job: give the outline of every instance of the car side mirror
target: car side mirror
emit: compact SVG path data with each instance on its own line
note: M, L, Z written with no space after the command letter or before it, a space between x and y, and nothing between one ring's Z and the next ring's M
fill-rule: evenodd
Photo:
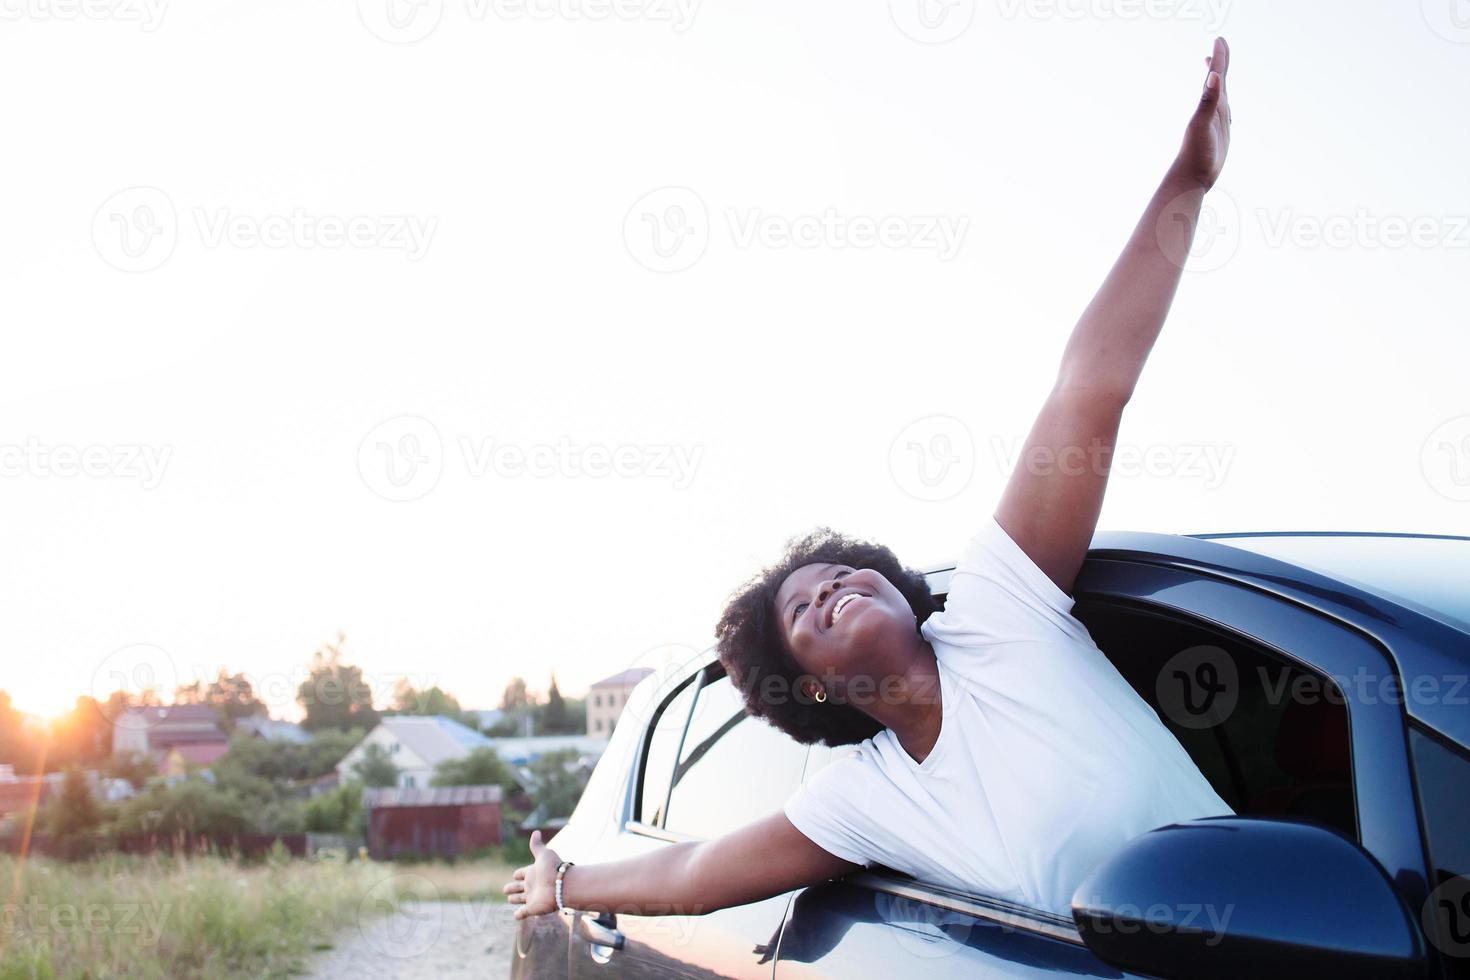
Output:
M1343 979L1423 978L1427 973L1425 947L1414 920L1384 870L1360 846L1324 826L1294 821L1232 816L1197 820L1163 827L1135 838L1083 880L1072 898L1073 917L1087 946L1103 961L1118 968L1162 977L1204 980L1274 977L1325 976Z

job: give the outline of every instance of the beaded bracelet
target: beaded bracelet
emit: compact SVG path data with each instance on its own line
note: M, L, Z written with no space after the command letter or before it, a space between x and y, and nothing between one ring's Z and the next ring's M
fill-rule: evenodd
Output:
M563 903L563 880L567 870L573 866L573 862L567 861L562 861L558 866L556 871L554 892L556 906L558 911L562 911L565 907Z

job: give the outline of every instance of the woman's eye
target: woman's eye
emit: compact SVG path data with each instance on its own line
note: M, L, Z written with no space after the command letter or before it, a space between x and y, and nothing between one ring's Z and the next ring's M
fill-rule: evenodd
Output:
M794 610L792 618L793 623L805 610L808 606L808 603L803 602L798 604Z
M834 574L834 578L840 578L849 574L849 571L843 570L845 571L840 571Z

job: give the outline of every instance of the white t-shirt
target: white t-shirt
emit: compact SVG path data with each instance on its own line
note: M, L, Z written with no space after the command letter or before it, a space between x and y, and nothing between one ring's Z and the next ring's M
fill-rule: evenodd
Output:
M970 542L953 576L945 609L929 617L921 631L937 654L943 712L939 740L922 763L915 762L888 728L844 752L800 787L783 807L791 824L823 849L854 864L880 864L927 881L1069 916L1071 895L1090 871L1132 837L1171 822L1231 813L1159 718L1114 668L1071 612L1073 601L1044 574L992 518Z

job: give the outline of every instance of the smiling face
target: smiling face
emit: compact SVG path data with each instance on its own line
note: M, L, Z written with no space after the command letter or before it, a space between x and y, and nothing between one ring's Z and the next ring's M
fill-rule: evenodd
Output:
M834 701L845 702L848 684L857 676L870 690L888 677L902 672L919 640L915 628L915 615L905 596L880 572L837 564L809 564L792 571L779 587L774 601L784 640L801 670L812 676L802 679L802 689L810 698L820 685Z

